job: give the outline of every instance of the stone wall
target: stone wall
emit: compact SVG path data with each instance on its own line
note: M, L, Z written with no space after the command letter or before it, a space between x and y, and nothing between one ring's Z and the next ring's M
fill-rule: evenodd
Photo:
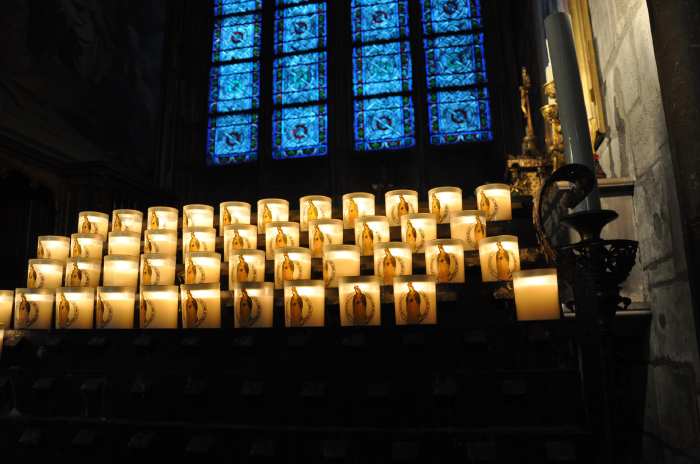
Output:
M695 455L699 445L698 402L700 371L696 333L685 259L676 185L674 176L647 6L645 0L589 0L592 25L602 80L606 114L610 129L609 136L600 148L601 164L608 177L628 177L634 179L633 220L640 246L639 265L643 271L653 317L650 344L645 424L630 424L630 428L642 425L646 433L645 463L684 462L688 455Z

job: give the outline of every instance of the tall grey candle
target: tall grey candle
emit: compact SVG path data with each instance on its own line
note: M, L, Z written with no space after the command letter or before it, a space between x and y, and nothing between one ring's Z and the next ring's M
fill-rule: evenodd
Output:
M574 42L568 14L559 12L549 15L544 21L556 89L559 112L562 128L566 144L566 154L567 162L585 165L595 173L592 147L589 132L587 116L583 95ZM594 189L576 210L600 210L600 198L597 183Z

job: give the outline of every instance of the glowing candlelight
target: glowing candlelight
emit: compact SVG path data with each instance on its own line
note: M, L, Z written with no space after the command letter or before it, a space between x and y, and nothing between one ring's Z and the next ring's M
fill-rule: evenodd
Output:
M67 287L95 287L99 286L101 271L101 261L98 259L84 258L69 258L67 261L64 276L64 285Z
M343 207L343 225L345 229L354 229L356 219L362 216L375 216L375 197L373 194L364 192L355 192L342 195Z
M55 327L58 329L93 329L93 320L95 297L95 289L84 287L63 287L55 290L56 311L55 312Z
M172 230L177 231L178 227L178 219L179 213L176 208L161 206L157 206L148 208L148 215L147 230Z
M187 255L184 263L185 267L185 284L198 284L219 283L221 270L221 254L214 252L192 252Z
M487 236L487 225L486 216L481 211L475 210L468 210L455 213L452 215L450 223L451 239L459 239L463 241L465 250L478 250L478 241Z
M65 263L61 261L52 259L31 259L28 261L27 282L27 288L45 288L54 289L62 286Z
M412 274L412 253L409 245L402 242L385 242L374 244L374 275L380 278L382 285L392 285L395 276Z
M297 280L310 279L311 273L311 252L307 248L291 247L283 247L275 250L274 261L274 275L275 289L280 289L284 287L284 282L288 280Z
M168 229L155 229L144 231L144 253L160 253L168 255L175 255L177 251L177 231Z
M141 238L140 233L134 232L110 232L108 240L108 254L113 255L120 255L139 256L141 249Z
M100 212L90 211L81 211L79 214L77 232L83 234L96 234L100 236L102 240L106 240L109 227L109 215Z
M175 281L176 265L174 256L161 253L148 253L141 255L140 268L140 282L142 286L149 286L153 285L160 286L164 286L173 285Z
M224 260L229 262L231 253L237 250L248 249L257 249L257 228L255 225L245 224L233 224L225 226L224 235Z
M52 289L37 289L17 288L15 291L14 328L18 330L21 329L49 329L51 325L56 290Z
M323 281L319 280L293 280L284 282L285 327L323 327L325 318L325 291Z
M140 328L145 329L173 329L177 328L178 322L178 287L174 285L154 285L154 286L141 287L139 307L139 320Z
M341 220L333 219L317 219L309 221L308 230L308 243L312 253L312 257L320 258L323 257L323 252L324 246L334 244L342 244L343 240L343 224Z
M270 260L274 258L275 251L277 248L288 247L298 247L300 234L299 229L299 224L294 222L274 221L268 223L265 233L266 249L266 259Z
M251 207L250 203L238 201L229 201L220 203L219 214L219 236L224 236L225 227L229 225L238 224L250 224L251 218Z
M218 283L181 285L182 324L184 329L212 329L221 327L220 288Z
M117 286L132 287L136 287L138 282L139 268L139 256L115 255L109 255L104 257L103 268L103 285L107 287Z
M246 282L263 282L265 278L265 255L264 251L255 249L242 249L232 251L229 257L228 265L229 273L229 289L233 288L234 284Z
M216 232L214 228L200 228L196 227L194 228L183 229L182 251L183 257L183 262L186 261L186 257L188 253L192 252L211 251L215 251L216 237Z
M389 220L389 224L393 226L398 226L401 222L401 217L408 214L418 213L418 193L413 190L393 190L385 193L385 214Z
M512 280L512 273L516 271L520 270L520 257L517 237L509 235L502 235L482 239L479 243L479 252L482 275L482 282L489 282Z
M338 284L339 292L339 306L341 326L379 326L381 321L380 279L374 276L359 276L355 277L341 277Z
M428 195L429 211L436 219L437 223L449 223L452 214L462 210L462 190L457 187L437 187L429 190Z
M319 219L330 219L332 216L332 201L330 197L318 195L308 195L300 198L299 202L300 220L300 227L302 231L308 230L309 221Z
M355 244L360 246L362 256L374 256L374 243L388 242L390 237L389 222L385 216L361 216L356 220L355 227Z
M358 246L352 245L337 245L327 245L324 247L323 266L323 279L327 288L338 287L338 278L346 276L359 276L361 268L360 250Z
M0 290L0 329L10 329L11 325L12 314L12 310L14 302L14 290Z
M101 259L103 254L103 240L100 235L90 233L86 234L80 233L71 234L71 257L76 258L78 257L83 258L88 258Z
M436 323L436 282L434 276L421 276L414 275L410 276L395 276L393 288L395 311L395 320L397 325L424 325Z
M426 274L435 276L438 283L461 283L465 281L464 258L464 250L462 240L454 239L437 239L426 242L426 247L425 251L426 259Z
M435 239L437 234L436 219L431 213L416 213L401 216L401 231L402 241L409 245L413 253L423 252L426 241Z
M280 221L285 222L289 221L289 203L287 200L275 198L270 198L266 199L262 199L257 202L257 225L260 233L264 233L266 230L266 225L271 222L276 221Z
M112 211L112 232L135 232L140 236L143 226L143 214L141 211L130 209L118 209Z
M234 322L235 328L269 328L273 326L273 299L274 291L273 284L268 282L240 282L235 284L233 288L234 308Z
M96 328L101 329L132 329L134 324L135 290L133 287L98 287L97 292L97 298L95 306L95 314Z
M37 242L37 258L42 259L56 259L65 262L69 255L70 245L70 238L63 236L46 235L44 236L39 236Z
M511 193L510 186L506 184L486 184L476 188L475 192L478 208L486 217L488 221L512 220Z
M183 229L192 228L213 228L214 224L214 209L212 206L200 204L191 204L183 206L183 220L182 227Z
M513 284L516 308L517 320L521 321L530 320L538 320L559 319L561 310L559 301L557 275L556 269L548 268L513 272Z

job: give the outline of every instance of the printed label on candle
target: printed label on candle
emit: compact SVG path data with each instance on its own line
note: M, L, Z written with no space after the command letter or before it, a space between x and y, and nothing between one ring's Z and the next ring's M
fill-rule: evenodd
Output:
M429 317L432 310L429 297L425 292L416 290L411 282L407 282L404 286L404 291L399 294L398 301L398 314L402 323L407 324L420 324Z
M104 328L110 324L112 320L114 314L111 302L103 300L99 295L96 300L95 315L95 319L97 328Z
M496 216L498 214L499 208L498 202L491 198L482 190L479 194L479 200L478 198L479 205L479 209L486 216L487 220L493 220Z
M404 236L404 240L411 248L412 252L416 252L423 247L425 240L425 233L422 228L416 229L410 220L406 220L406 224Z
M144 297L142 297L139 306L140 320L140 324L141 328L148 328L151 323L156 315L155 308L152 302Z
M18 293L17 296L15 323L17 329L23 328L27 329L32 327L37 320L39 315L39 304L34 301L29 301L24 293Z
M250 328L255 327L260 317L263 308L260 299L256 296L249 296L246 288L241 288L239 291L240 294L235 303L235 309L239 327L244 328Z
M408 200L406 198L402 193L398 195L398 200L395 200L396 196L392 196L388 214L389 219L391 224L400 224L401 217L408 214L413 214L417 212L417 198L410 196Z
M445 251L443 245L439 244L437 246L437 253L432 252L428 262L429 270L428 275L435 275L438 283L447 283L453 281L457 277L460 270L458 258L452 254Z
M397 255L395 256L390 248L384 248L383 255L378 253L375 254L375 274L382 279L383 285L392 285L394 276L407 274L410 272L403 257Z
M363 292L360 285L354 285L352 294L346 295L342 302L345 320L352 325L362 326L367 325L373 325L375 314L379 305L373 296L368 292Z
M302 275L302 265L300 261L291 259L287 253L284 253L282 262L278 263L275 274L276 280L276 288L282 288L284 281L289 280L297 280L306 277Z
M381 231L377 228L370 227L365 221L356 235L356 243L360 246L362 255L367 256L373 255L374 243L386 242L388 240L388 236L384 236Z
M516 258L512 251L505 249L499 240L496 244L497 248L494 252L490 253L488 259L488 272L490 273L491 277L497 280L512 280L512 273L516 270Z
M183 303L183 319L185 328L196 328L205 323L208 315L208 310L204 299L193 297L190 290L186 290L185 299Z
M62 292L59 296L57 304L57 328L62 329L70 328L78 319L80 312L77 302L69 301Z
M314 311L318 311L320 308L314 308L311 298L299 295L296 287L291 287L291 296L287 299L285 307L286 311L286 318L288 327L303 327L308 320L313 316Z

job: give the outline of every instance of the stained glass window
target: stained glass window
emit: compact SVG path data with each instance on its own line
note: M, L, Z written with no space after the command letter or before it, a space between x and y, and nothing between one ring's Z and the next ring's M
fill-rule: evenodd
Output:
M412 73L408 32L408 0L352 0L351 9L353 40L353 74L355 149L360 151L404 148L415 145L413 108L411 96L412 90Z
M273 67L273 129L272 152L273 159L295 158L326 155L328 150L327 131L327 68L326 45L326 1L277 0L275 15L274 46L275 56Z
M260 72L261 16L262 0L214 0L215 21L213 34L212 65L210 73L209 109L207 148L207 156L209 164L235 164L257 159L258 139L258 116L260 89Z
M492 140L490 107L486 85L487 79L484 55L484 40L479 0L421 0L423 17L424 44L425 48L430 140L432 144L444 144L471 141Z

